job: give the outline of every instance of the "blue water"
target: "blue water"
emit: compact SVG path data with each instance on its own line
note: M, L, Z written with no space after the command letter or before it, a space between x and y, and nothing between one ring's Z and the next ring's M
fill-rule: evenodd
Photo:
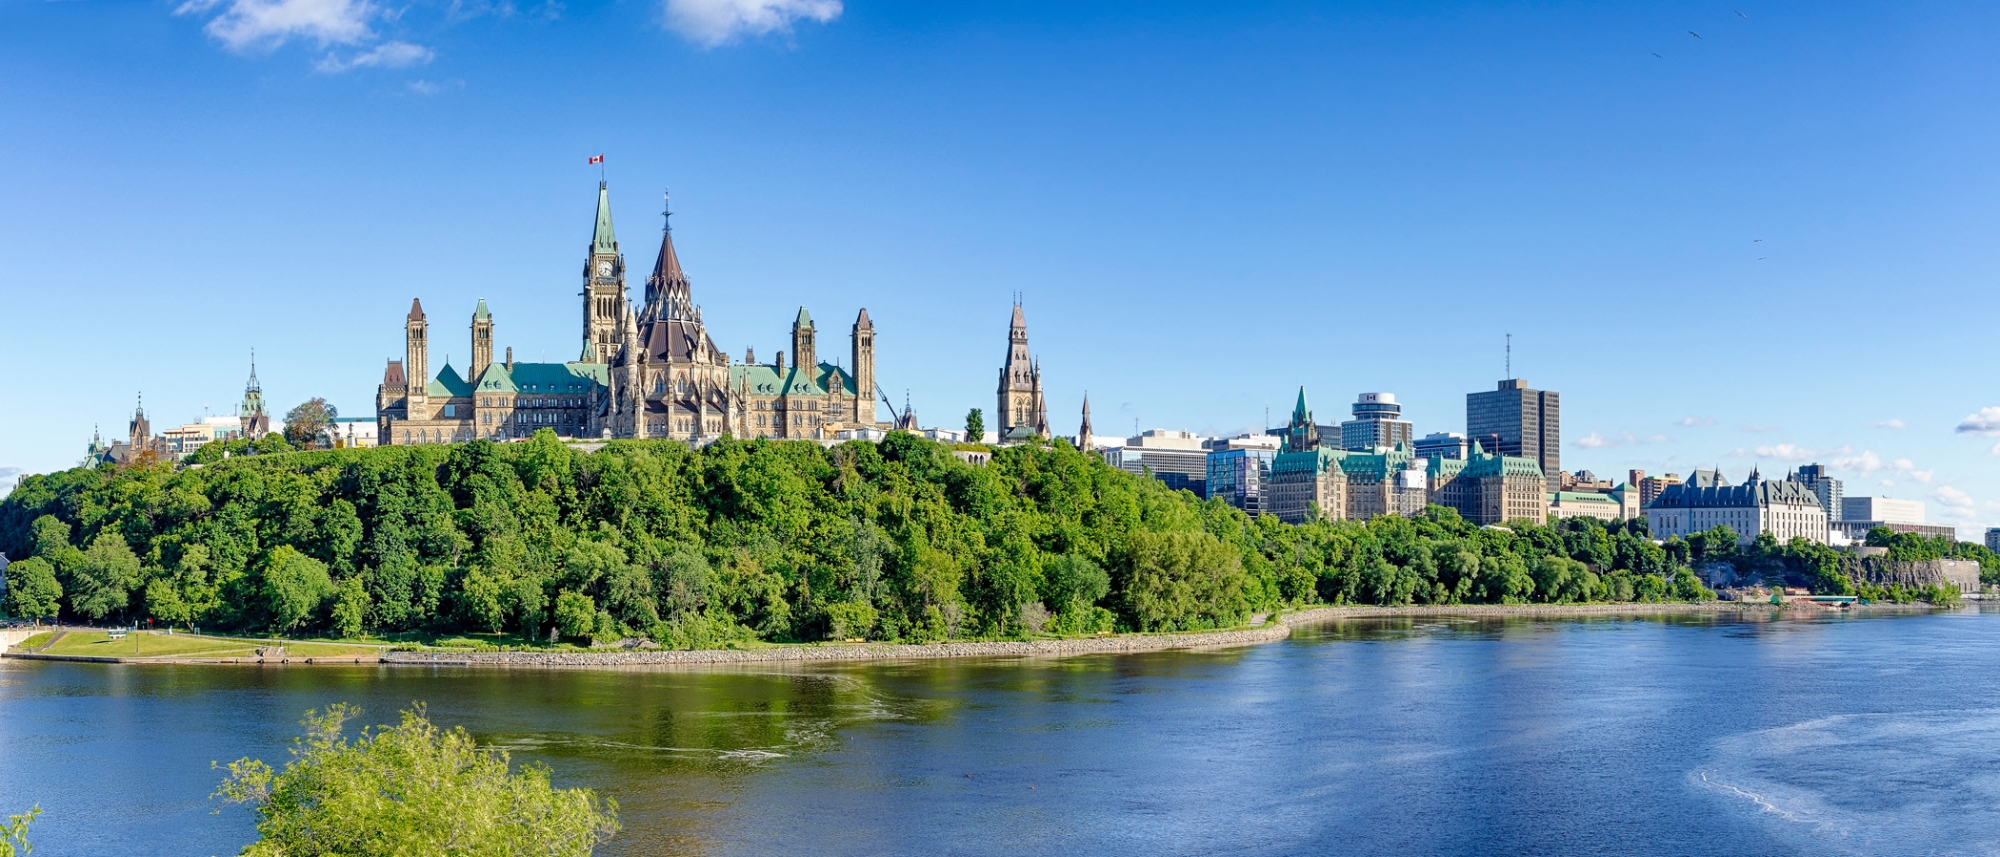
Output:
M207 799L219 778L208 763L250 755L279 763L304 709L349 700L381 723L415 699L428 703L433 716L619 800L626 829L603 854L705 854L1782 855L2000 854L2000 613L1969 610L1921 615L1784 619L1715 616L1484 621L1442 618L1354 621L1303 629L1287 643L1229 650L1055 659L879 663L787 669L616 671L486 671L451 668L144 667L0 661L0 814L40 802L36 855L230 854L254 836L247 812Z

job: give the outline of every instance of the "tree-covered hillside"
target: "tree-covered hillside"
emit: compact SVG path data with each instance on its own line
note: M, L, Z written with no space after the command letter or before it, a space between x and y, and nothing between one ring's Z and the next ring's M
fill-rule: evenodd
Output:
M1609 529L1590 521L1482 530L1435 506L1421 517L1289 527L1116 470L1061 443L999 449L985 468L962 463L946 447L902 433L877 444L721 440L699 451L672 441L616 442L584 454L545 433L529 441L232 456L197 467L97 467L28 478L0 504L0 550L20 559L8 572L13 613L93 620L151 619L206 627L333 634L471 630L584 640L646 635L671 646L858 638L916 641L1048 633L1209 628L1240 624L1253 612L1306 603L1442 603L1675 599L1707 596L1686 569L1688 544L1654 545L1638 523Z

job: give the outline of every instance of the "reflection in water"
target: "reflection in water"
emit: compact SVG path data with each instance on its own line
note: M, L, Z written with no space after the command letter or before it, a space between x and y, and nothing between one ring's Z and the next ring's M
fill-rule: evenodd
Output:
M398 709L423 700L439 723L464 723L480 741L550 765L564 784L587 784L620 801L626 828L608 854L1569 854L1978 854L2000 846L2000 713L1987 661L2000 640L2000 615L1970 611L1903 617L1683 614L1550 619L1442 616L1348 619L1303 628L1287 643L1246 648L1051 659L911 661L766 667L511 671L442 667L146 667L0 661L0 813L42 803L38 854L226 853L252 837L248 815L207 801L217 778L207 763L249 755L281 762L302 711L345 700L367 708L366 722L392 722Z

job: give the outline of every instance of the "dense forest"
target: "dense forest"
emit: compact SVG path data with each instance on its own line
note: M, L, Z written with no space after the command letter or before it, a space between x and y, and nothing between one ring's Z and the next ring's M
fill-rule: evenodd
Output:
M1257 612L1308 604L1496 603L1677 600L1713 597L1688 569L1705 561L1766 561L1724 530L1656 545L1638 521L1609 526L1586 520L1482 529L1437 506L1416 517L1287 526L1117 470L1060 442L998 449L983 468L958 460L949 448L908 434L825 447L815 443L722 440L699 450L671 441L615 441L586 454L546 433L524 442L196 456L200 466L106 465L26 478L0 505L0 550L11 556L8 605L14 615L347 636L478 631L581 642L646 636L664 645L710 647L750 642L867 639L913 641L1232 627ZM1818 568L1807 557L1773 572L1810 579Z

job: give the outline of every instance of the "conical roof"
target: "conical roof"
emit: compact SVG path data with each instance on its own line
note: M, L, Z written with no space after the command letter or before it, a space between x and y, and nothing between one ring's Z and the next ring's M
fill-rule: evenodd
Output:
M872 321L865 307L860 309L855 324L855 329L861 329L872 330Z
M801 328L809 328L813 327L813 323L805 306L801 306L795 320L795 326Z
M474 321L487 321L491 319L491 314L486 302L482 298L478 301L473 318Z
M1298 395L1293 416L1294 420L1305 421L1310 421L1310 412L1304 388L1301 385Z
M601 181L597 203L595 222L592 243L592 254L611 254L616 252L616 242L608 200L608 184Z
M420 303L420 299L413 298L412 306L407 318L411 321L421 321L426 318Z

